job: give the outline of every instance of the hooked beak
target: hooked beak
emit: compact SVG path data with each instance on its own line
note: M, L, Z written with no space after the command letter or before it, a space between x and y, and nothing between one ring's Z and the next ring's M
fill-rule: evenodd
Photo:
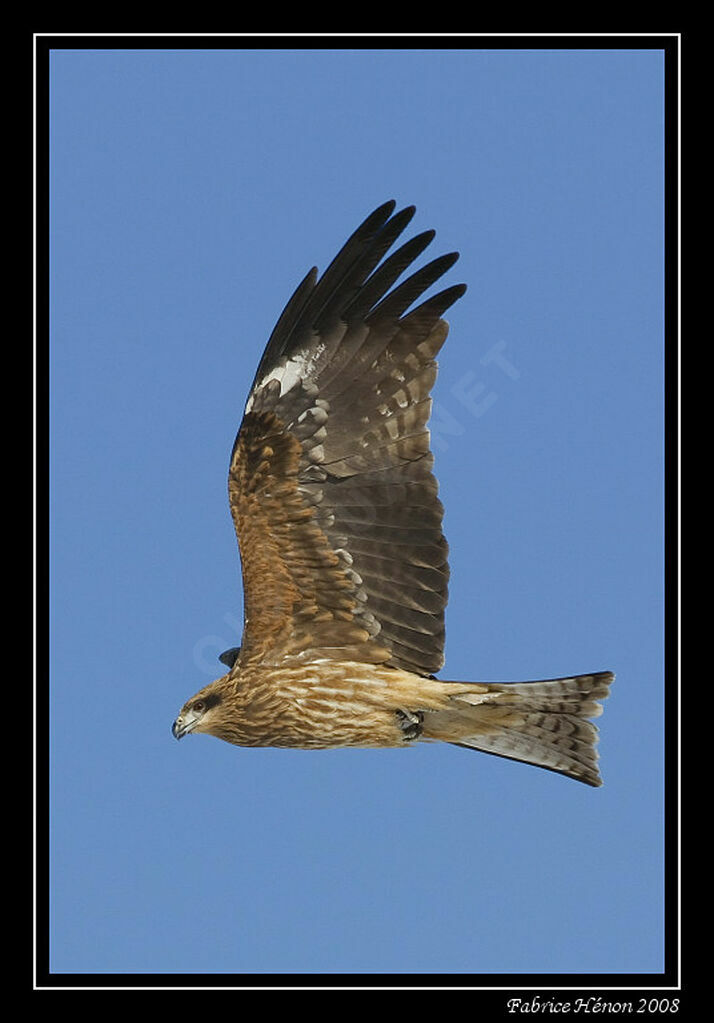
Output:
M178 740L192 731L197 722L197 720L193 717L185 717L179 716L173 723L171 729L173 736Z

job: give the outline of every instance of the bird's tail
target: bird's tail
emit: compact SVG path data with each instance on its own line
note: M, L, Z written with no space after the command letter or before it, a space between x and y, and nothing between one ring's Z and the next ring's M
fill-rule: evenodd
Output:
M535 765L561 773L592 786L600 786L602 782L597 765L598 728L588 719L602 714L602 706L596 701L607 697L614 675L611 671L564 678L518 683L480 685L470 692L466 685L463 693L453 693L448 708L424 715L422 738L443 741Z

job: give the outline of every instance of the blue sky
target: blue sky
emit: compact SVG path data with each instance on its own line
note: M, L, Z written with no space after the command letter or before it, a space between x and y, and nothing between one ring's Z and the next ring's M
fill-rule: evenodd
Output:
M62 50L50 57L51 379L51 969L58 973L384 974L658 974L663 967L663 55L658 50ZM451 325L434 394L433 441L452 570L444 679L515 681L612 668L618 677L600 723L603 788L595 790L551 773L457 748L425 745L409 750L315 752L241 749L201 736L175 743L169 728L183 700L223 671L216 654L237 642L242 612L239 563L225 492L228 456L262 348L288 296L313 263L322 269L365 215L388 198L418 206L409 234L434 227L438 234L422 260L456 249L462 256L443 283L467 282L469 291L447 314Z

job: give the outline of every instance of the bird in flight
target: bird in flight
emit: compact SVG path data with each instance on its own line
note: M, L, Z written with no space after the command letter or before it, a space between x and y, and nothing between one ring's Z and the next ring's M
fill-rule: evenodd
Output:
M433 239L434 231L420 233L387 256L416 211L412 205L396 213L392 200L375 209L355 231L320 278L314 267L298 286L278 320L259 364L229 462L228 494L240 551L244 597L244 628L241 646L220 655L229 672L201 689L184 704L171 728L176 738L203 732L237 745L317 749L345 747L407 747L421 741L442 741L543 767L594 786L602 784L597 764L597 729L589 719L599 715L614 675L607 671L539 681L500 683L442 681L434 676L444 664L444 618L449 570L428 427L437 356L449 329L442 315L467 289L455 284L414 306L423 293L454 265L459 253L442 255L395 284Z

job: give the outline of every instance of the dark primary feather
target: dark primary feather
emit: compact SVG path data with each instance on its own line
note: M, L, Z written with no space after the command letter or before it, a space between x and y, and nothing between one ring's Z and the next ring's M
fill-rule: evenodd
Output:
M349 272L353 279L364 281L384 253L407 224L415 212L415 207L408 207L392 219L389 232L384 228L396 203L391 200L370 214L344 245L318 281L316 266L311 269L291 297L272 332L257 371L253 386L264 376L266 370L282 357L289 357L312 330L320 330L320 314L335 308L343 309L348 305L351 294Z
M397 285L397 280L433 239L434 231L423 232L383 259L414 214L413 206L394 214L393 200L377 208L352 235L319 279L313 269L299 285L276 324L261 360L233 452L229 480L231 506L241 549L246 610L245 632L238 663L321 657L381 662L428 676L442 667L448 574L447 547L441 528L443 510L437 496L427 427L438 352L449 328L440 317L465 291L464 284L447 288L410 311L413 305L458 259L456 252L438 257Z

